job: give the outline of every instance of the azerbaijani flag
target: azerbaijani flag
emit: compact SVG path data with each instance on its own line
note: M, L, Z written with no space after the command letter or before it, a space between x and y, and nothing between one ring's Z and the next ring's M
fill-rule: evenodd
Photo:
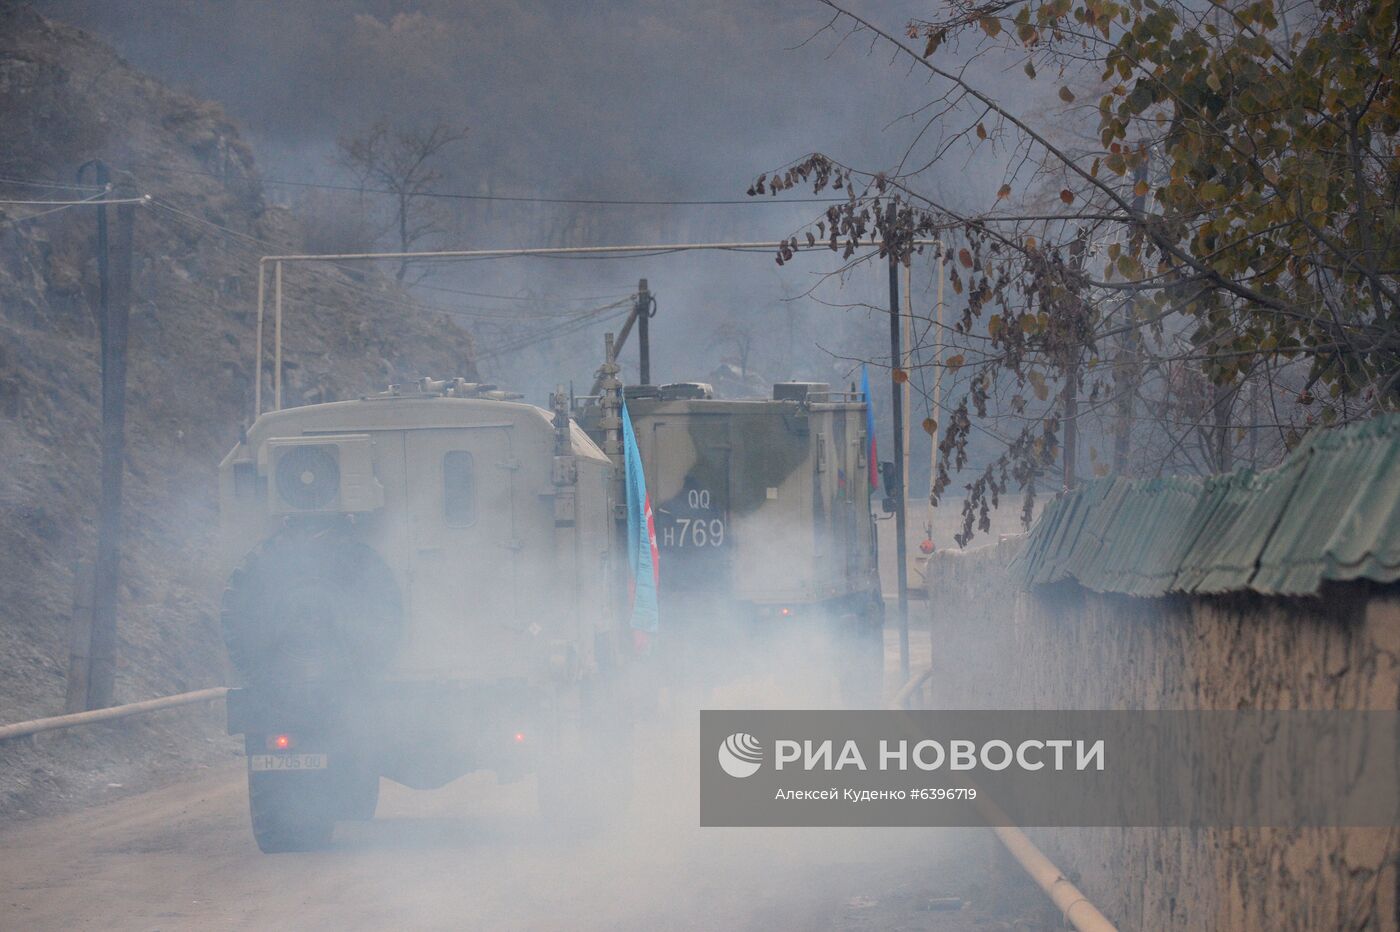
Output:
M871 490L879 487L879 469L877 453L876 432L876 426L872 396L866 367L862 365L861 390L867 405L866 419L868 480Z
M657 631L659 616L658 592L659 588L659 552L652 510L639 449L626 405L624 400L621 417L623 433L631 606L631 627L638 632L651 633Z

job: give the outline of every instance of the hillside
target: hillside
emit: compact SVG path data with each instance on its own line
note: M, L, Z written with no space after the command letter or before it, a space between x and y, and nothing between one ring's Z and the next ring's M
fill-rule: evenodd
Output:
M220 106L183 95L134 70L109 48L81 31L46 20L26 7L0 6L0 122L7 138L0 152L0 200L63 200L92 193L67 187L84 161L99 157L152 201L137 210L129 362L126 499L116 699L126 701L222 683L226 675L215 606L220 587L210 562L217 515L215 466L251 413L257 257L302 248L298 217L265 203L252 151ZM98 480L99 379L93 208L0 207L0 508L0 722L58 713L62 709L75 561L93 558ZM374 270L302 266L288 269L286 284L288 401L348 397L422 374L474 376L471 336L442 315L421 313Z

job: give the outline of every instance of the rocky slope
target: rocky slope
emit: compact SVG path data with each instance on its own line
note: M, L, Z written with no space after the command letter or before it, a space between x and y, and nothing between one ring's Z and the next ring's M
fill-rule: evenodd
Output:
M220 583L209 560L216 519L215 466L251 412L257 258L262 254L300 251L298 218L264 201L252 153L219 106L183 95L132 69L108 47L76 29L46 20L24 6L0 6L0 200L63 200L92 193L45 183L71 185L80 164L97 157L151 202L137 209L128 388L128 450L117 700L126 701L222 683L226 674L215 609ZM0 660L0 723L62 711L75 562L93 555L98 477L99 378L93 207L0 206ZM421 310L372 269L296 266L286 276L288 387L289 402L348 397L421 374L474 376L471 336L439 313ZM0 747L0 769L13 763L18 752Z

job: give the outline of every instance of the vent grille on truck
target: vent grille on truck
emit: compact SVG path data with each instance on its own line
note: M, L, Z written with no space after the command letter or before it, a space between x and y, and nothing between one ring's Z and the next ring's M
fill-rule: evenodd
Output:
M275 474L277 493L287 505L294 509L305 511L324 509L335 501L340 490L340 473L337 448L328 444L292 446L279 451Z

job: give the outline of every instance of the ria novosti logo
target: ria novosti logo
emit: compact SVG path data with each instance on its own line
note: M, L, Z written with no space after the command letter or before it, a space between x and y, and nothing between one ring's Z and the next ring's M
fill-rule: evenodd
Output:
M756 772L762 763L763 751L761 743L752 735L745 733L736 733L731 735L722 742L718 752L718 760L723 770L730 776L736 778L746 778Z

